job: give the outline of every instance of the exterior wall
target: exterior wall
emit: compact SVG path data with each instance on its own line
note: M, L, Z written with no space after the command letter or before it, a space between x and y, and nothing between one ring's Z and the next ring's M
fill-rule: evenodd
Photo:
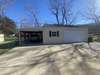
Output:
M86 30L80 30L76 29L78 30L72 30L64 31L64 40L65 44L67 42L83 42L88 40L88 31Z
M76 27L75 29L74 27L48 27L48 28L46 28L43 30L43 42L44 44L69 43L69 42L83 42L83 41L87 41L88 40L88 29L85 28L81 28L80 27L78 28ZM59 31L59 37L51 37L49 36L49 31ZM69 38L72 38L72 40L71 41L68 40L67 42L64 38L66 34L66 36L69 36L71 31L73 31L75 34L73 35L72 33L72 37L69 37ZM79 35L79 36L77 36L81 32L81 34L82 36ZM82 39L78 40L78 37ZM69 33L66 33L67 30ZM75 33L75 31L78 31ZM74 35L76 35L75 37ZM78 32L79 32L79 33Z
M81 42L89 40L88 39L88 28L82 27L61 27L57 26L51 27L53 26L49 26L45 27L37 28L33 28L29 29L31 28L27 29L21 29L21 31L43 31L43 44L52 44L63 43L76 42ZM59 31L59 37L50 37L49 35L49 31ZM67 38L68 35L68 40Z
M54 28L56 27L47 27L49 28L45 28L43 31L43 43L46 44L50 44L63 43L63 35L64 37L63 32L62 28L58 27ZM49 31L59 31L59 37L50 37L49 35Z
M4 42L4 34L0 34L0 42Z

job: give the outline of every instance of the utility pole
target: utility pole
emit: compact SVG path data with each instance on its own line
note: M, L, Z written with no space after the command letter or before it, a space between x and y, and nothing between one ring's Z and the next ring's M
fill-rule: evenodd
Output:
M21 26L20 24L18 31L19 36L18 41L19 39L19 45L21 45L21 41L20 30L21 29L20 26Z

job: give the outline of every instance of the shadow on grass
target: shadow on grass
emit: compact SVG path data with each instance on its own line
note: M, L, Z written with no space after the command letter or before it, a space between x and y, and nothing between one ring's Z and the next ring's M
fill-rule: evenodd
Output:
M17 41L10 41L12 42L3 43L5 44L0 44L0 55L1 55L7 52L13 48L19 46Z
M87 59L89 58L93 58L92 56L87 53L84 54L85 50L86 49L82 46L84 45L73 45L72 43L72 46L67 48L62 49L57 51L52 51L52 47L54 46L50 46L46 47L49 49L49 52L44 54L41 54L41 50L44 50L44 48L37 49L40 54L36 53L37 54L30 54L31 57L29 59L28 57L27 64L22 64L18 65L20 64L16 65L16 64L12 66L1 67L4 69L5 67L5 69L9 68L7 69L11 68L12 69L8 72L5 71L5 73L1 75L12 75L10 74L14 75L14 73L22 71L23 72L19 75L29 75L29 72L33 70L34 69L35 71L35 67L40 65L43 64L41 67L47 66L48 64L48 67L47 67L45 72L42 74L38 74L41 75L61 75L61 74L60 70L64 68L64 72L66 73L66 70L69 74L67 75L100 75L100 70L99 70L95 68L91 68L91 66L87 63ZM71 58L65 58L65 62L64 60L61 64L64 64L60 66L59 67L59 63L56 63L61 60L57 59L57 57L58 57L60 53L65 52L67 52L71 50L72 47L72 52L71 52L67 55ZM68 68L67 64L71 63L72 61L73 63L72 59L76 59L77 61L77 57L81 57L81 61L79 62L77 62L75 69L69 68ZM13 55L11 56L14 57L9 59L9 60L12 59L16 59L16 57L18 58L18 56L22 56L21 55L26 53L27 51L31 51L29 50L23 50L23 52L18 52L18 55L16 56ZM16 46L13 46L8 49L10 49L15 47ZM32 48L32 52L36 50ZM76 53L79 56L75 56ZM38 70L36 71L40 71L42 70ZM66 75L68 74L64 74L62 75ZM87 51L89 50L88 48ZM12 44L14 45L14 43ZM8 57L7 59L8 61ZM11 44L10 45L11 47Z

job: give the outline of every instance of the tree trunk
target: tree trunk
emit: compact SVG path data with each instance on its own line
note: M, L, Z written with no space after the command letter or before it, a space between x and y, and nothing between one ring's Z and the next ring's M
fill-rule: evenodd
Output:
M59 26L59 18L57 13L56 16L57 23Z

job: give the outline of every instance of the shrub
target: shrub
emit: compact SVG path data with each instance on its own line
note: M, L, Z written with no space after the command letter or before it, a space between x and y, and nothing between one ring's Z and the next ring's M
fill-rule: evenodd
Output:
M88 37L88 43L93 42L93 37L89 36L91 37Z

